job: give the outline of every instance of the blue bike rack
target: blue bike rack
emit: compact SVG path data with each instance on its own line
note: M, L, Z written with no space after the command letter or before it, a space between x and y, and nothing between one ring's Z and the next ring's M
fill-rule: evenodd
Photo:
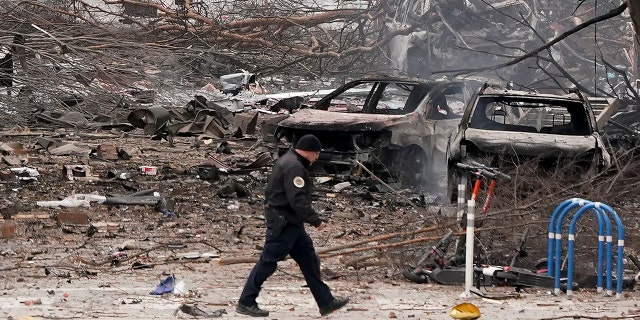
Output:
M597 289L599 293L603 291L603 279L606 275L606 283L607 295L612 295L612 273L613 269L612 228L609 216L613 217L617 225L618 235L616 296L620 298L622 291L623 279L624 239L624 228L620 218L612 208L605 204L578 198L573 198L564 201L554 209L549 226L548 243L548 275L554 277L554 294L559 294L561 290L560 285L560 278L562 238L562 225L569 212L575 208L580 207L572 217L569 227L568 241L567 296L572 296L573 274L574 267L573 256L575 249L575 234L576 224L580 217L587 211L595 213L599 225L598 234ZM606 246L606 273L603 273L603 254Z

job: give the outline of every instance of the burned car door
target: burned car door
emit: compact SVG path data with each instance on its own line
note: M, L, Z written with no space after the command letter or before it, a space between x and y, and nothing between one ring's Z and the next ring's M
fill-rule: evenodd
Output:
M410 130L403 131L394 137L398 140L392 139L392 143L403 147L398 153L398 162L404 169L404 174L413 174L414 178L403 178L412 184L417 185L426 192L442 200L446 193L447 183L447 149L449 137L458 127L470 95L468 86L462 82L448 82L432 87L418 108L419 116L419 126L415 126Z

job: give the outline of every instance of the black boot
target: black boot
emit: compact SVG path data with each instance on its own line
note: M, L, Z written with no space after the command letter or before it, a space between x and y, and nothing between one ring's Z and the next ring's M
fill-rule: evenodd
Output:
M336 310L337 310L343 307L349 302L349 298L345 297L336 297L338 298L334 298L332 302L325 306L320 307L319 310L321 315L324 316L329 314Z
M265 310L259 308L257 304L250 306L243 305L242 303L238 303L237 307L236 308L236 312L241 314L250 316L255 317L265 317L269 316L269 312Z

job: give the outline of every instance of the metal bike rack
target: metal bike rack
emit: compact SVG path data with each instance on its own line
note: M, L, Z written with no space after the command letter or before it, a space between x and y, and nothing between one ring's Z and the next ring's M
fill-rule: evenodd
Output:
M560 276L562 233L562 227L564 220L573 208L580 207L573 216L569 225L568 244L567 296L572 296L573 274L573 256L575 249L575 232L577 220L587 211L594 212L599 223L598 238L597 285L597 293L603 292L603 279L606 275L606 295L612 295L612 275L613 263L612 240L612 230L610 216L614 218L617 225L618 235L617 266L616 297L621 297L623 283L624 235L624 228L618 215L611 207L605 204L578 198L573 198L564 201L554 209L549 226L548 241L548 275L554 277L554 294L560 294ZM606 245L606 274L603 274L603 251Z

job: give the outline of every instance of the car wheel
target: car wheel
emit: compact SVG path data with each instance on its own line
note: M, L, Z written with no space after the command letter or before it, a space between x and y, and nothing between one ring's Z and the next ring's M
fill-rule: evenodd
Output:
M574 163L570 165L567 171L576 177L582 177L587 178L592 177L598 174L600 170L599 165L601 161L599 153L593 150L576 159Z
M594 155L588 170L587 175L588 177L592 177L597 175L601 171L601 167L600 164L602 161L601 156L602 158L601 153L596 150L594 150Z

